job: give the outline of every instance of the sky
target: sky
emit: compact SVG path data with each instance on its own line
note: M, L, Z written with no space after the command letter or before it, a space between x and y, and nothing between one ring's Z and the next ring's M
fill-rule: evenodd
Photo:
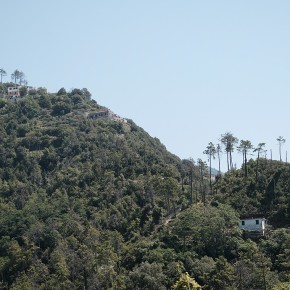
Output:
M16 69L23 70L30 86L47 88L49 92L57 92L62 86L68 90L75 88L87 88L98 103L109 108L120 116L130 119L164 144L169 151L183 159L190 158L208 160L203 152L210 141L217 145L222 134L230 132L240 140L250 140L254 146L265 141L269 158L271 149L273 159L279 159L278 135L287 139L282 148L283 160L290 147L290 98L290 0L218 0L145 0L105 0L52 0L48 1L30 0L23 1L0 0L1 23L0 67L6 70L7 76L3 81L10 81L10 75ZM234 162L239 167L242 160L242 154L234 154ZM226 156L222 155L222 169L226 170ZM216 159L212 166L218 168Z

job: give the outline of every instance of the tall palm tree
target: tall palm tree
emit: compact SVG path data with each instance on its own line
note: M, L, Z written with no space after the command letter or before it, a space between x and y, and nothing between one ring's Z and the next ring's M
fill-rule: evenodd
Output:
M281 153L281 149L282 145L286 142L286 138L285 140L282 136L280 136L275 140L277 140L279 145L279 149L280 161L282 161Z
M227 152L227 161L228 171L231 169L233 169L232 152L234 151L235 146L238 142L238 138L234 137L232 133L230 132L226 132L225 134L221 135L221 139L220 140L225 147L225 151Z
M258 156L257 154L257 159L256 174L256 181L257 183L258 175L259 165L260 155L261 153L267 151L264 148L266 143L259 143L257 147L253 150L253 152L257 152Z
M238 151L241 152L242 152L243 156L243 161L245 173L245 177L247 177L247 155L249 151L250 150L254 147L253 146L249 140L242 140L241 139L240 144L238 147Z
M6 71L2 68L0 70L1 79L1 83L2 85L2 80L3 76L6 76L7 75Z
M11 79L13 80L16 85L17 81L20 77L21 72L20 71L16 69L11 75Z
M212 159L216 158L215 157L215 153L216 155L217 151L213 143L211 141L206 148L206 149L203 153L207 155L209 159L209 165L210 181L210 188L212 193L212 182L211 178L212 176L212 167L211 162L212 164Z

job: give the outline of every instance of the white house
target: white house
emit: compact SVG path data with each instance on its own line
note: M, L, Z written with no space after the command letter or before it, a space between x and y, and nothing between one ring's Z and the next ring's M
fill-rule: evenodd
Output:
M266 219L261 217L256 217L258 218L244 218L240 220L239 224L239 228L243 230L248 233L251 233L260 235L264 236L265 234L266 223Z
M15 84L14 86L10 87L7 88L7 95L4 96L9 100L14 100L14 101L19 98L20 98L20 89L24 87L26 87L27 91L28 92L35 89L34 87L30 86L24 86Z
M7 95L8 98L16 98L20 96L19 86L15 86L13 87L8 87L7 90L8 90Z

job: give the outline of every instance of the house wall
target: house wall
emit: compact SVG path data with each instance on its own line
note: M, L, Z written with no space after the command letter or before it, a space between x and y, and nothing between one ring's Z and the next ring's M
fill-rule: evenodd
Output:
M102 111L94 113L89 114L89 116L87 117L95 119L108 117L109 113L108 110L106 111Z
M255 218L251 219L241 219L239 223L239 227L244 230L249 231L264 231L265 229L265 219L263 218Z
M115 114L110 110L105 110L107 111L102 111L93 113L89 113L87 116L87 117L92 119L107 118L114 121L118 121L120 122L127 123L127 120L123 118L122 118L116 114Z
M10 97L20 96L19 88L17 87L8 87L8 94L6 94Z
M12 87L8 87L7 90L7 97L11 98L15 98L20 97L20 88L25 87L27 88L27 92L31 91L31 90L35 89L34 87L30 86L24 86L16 85Z

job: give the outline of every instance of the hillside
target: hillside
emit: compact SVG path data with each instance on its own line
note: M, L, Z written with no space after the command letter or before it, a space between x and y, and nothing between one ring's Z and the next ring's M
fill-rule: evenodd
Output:
M1 206L0 217L0 235L1 275L4 285L17 285L15 289L24 289L22 285L36 284L38 288L52 289L81 288L84 282L90 284L89 289L106 289L118 282L126 249L126 241L135 240L140 236L148 235L164 214L172 208L172 204L181 202L179 191L181 161L175 156L169 153L159 140L151 137L132 122L115 121L108 118L88 119L89 113L100 112L106 109L90 99L85 90L74 90L68 94L63 89L56 94L49 94L43 89L38 89L15 103L1 99L0 106L0 118L1 122L0 187ZM171 187L176 189L170 196L157 190L162 187Z
M41 88L31 91L16 102L0 99L0 272L0 289L162 289L179 289L185 280L192 285L200 284L206 289L288 289L289 275L290 232L287 227L289 223L289 165L268 160L250 161L247 179L243 174L243 169L226 173L214 185L211 193L207 176L202 175L202 170L189 160L182 160L170 153L158 139L152 137L132 121L116 117L94 101L86 89L75 89L70 92L61 89L55 95ZM255 215L264 215L273 225L266 238L255 240L246 239L237 225L240 215Z
M290 224L290 166L288 163L260 158L259 162L252 160L248 163L249 176L245 179L243 169L230 172L217 184L215 188L216 192L215 199L223 203L229 204L238 211L240 215L254 216L257 215L264 216L268 219L269 223L276 227L289 226Z

